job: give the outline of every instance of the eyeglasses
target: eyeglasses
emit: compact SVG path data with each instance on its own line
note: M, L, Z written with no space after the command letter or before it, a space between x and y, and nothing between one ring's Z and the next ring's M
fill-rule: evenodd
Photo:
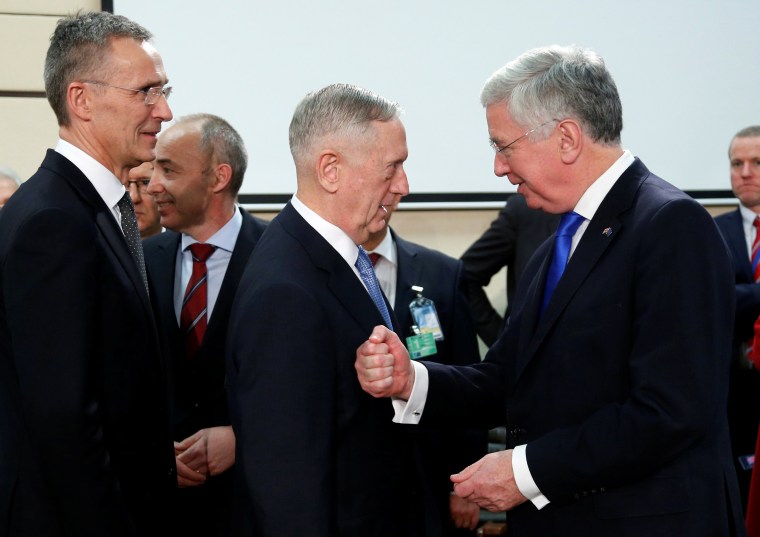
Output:
M514 140L503 147L499 147L497 143L493 140L489 141L491 147L496 153L506 157L507 153L504 152L521 140L547 124L558 121L560 120L555 119L551 119L529 130Z
M128 180L125 185L126 190L129 191L131 190L131 186L134 184L136 185L141 195L147 193L148 187L150 180L142 179L144 180Z
M93 84L108 87L145 94L144 102L148 106L156 104L162 95L167 101L171 94L173 89L171 86L157 87L151 87L147 89L137 89L127 88L109 84L99 81L84 81L84 83Z

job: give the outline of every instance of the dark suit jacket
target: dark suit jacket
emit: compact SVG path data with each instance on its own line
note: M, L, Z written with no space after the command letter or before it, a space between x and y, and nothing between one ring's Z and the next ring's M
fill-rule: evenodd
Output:
M397 252L397 280L394 312L399 323L397 330L402 340L412 335L411 327L414 322L408 306L417 295L410 287L423 286L423 296L434 302L444 336L442 341L436 342L437 354L426 359L449 365L465 365L480 362L477 339L467 299L461 262L442 253L402 239L391 229ZM414 437L421 455L423 469L445 527L450 526L449 497L452 487L449 476L462 470L485 455L487 450L487 431L473 429L457 431L415 430Z
M529 260L539 246L556 231L560 217L527 207L524 197L519 194L513 194L486 231L461 256L464 266L469 298L478 334L489 347L494 343L503 329L504 319L508 316L517 284L521 277ZM507 311L503 317L492 306L484 290L498 271L507 266L506 280L507 290Z
M540 511L528 502L512 510L508 520L514 536L569 535L573 536L670 535L706 536L744 534L735 476L731 461L725 414L734 301L731 268L725 246L709 214L698 203L649 172L637 159L611 189L587 227L542 317L538 318L552 242L543 245L525 270L535 276L519 284L509 324L482 364L461 368L448 368L430 362L430 392L421 423L481 416L487 424L507 423L507 447L527 443L527 461L534 481L551 503Z
M230 315L228 338L228 384L232 422L237 438L236 468L244 480L255 534L267 537L373 537L404 536L415 527L409 517L416 505L412 446L404 427L391 423L393 413L388 402L372 398L360 389L354 367L356 350L383 320L360 280L339 254L288 204L269 226L250 258Z
M0 466L0 534L9 535L57 536L62 535L163 535L163 506L176 481L159 343L149 299L119 225L90 182L68 159L50 150L38 171L19 189L0 214L0 439Z
M760 373L755 369L751 369L746 366L746 360L741 357L742 344L752 339L754 332L754 323L760 314L760 284L755 283L749 258L740 210L736 210L716 217L715 220L728 246L733 263L736 301L733 342L732 347L732 364L728 411L733 453L738 475L743 504L746 508L749 489L751 471L743 468L739 462L739 457L753 454L757 437L758 424L760 420Z
M226 391L224 387L226 334L230 308L247 261L256 243L266 229L266 222L253 217L241 208L243 222L198 354L191 362L185 356L184 341L180 332L174 308L174 295L176 256L181 244L181 233L167 231L144 241L146 265L154 304L167 359L170 364L172 395L172 420L174 441L181 441L203 428L230 425ZM180 491L178 512L184 512L187 522L197 531L202 523L208 523L213 528L226 527L229 520L233 489L231 471L219 476L215 476L202 486ZM219 532L214 529L208 529L214 534Z

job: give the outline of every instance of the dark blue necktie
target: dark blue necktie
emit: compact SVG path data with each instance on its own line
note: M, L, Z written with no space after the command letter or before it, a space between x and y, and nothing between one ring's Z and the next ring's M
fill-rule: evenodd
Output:
M360 246L358 247L359 253L355 265L359 272L360 276L366 287L370 296L381 314L387 327L393 331L393 327L387 307L384 299L371 261L366 251Z
M556 235L554 243L554 247L551 264L547 274L545 287L541 311L543 313L560 279L567 264L571 248L572 239L578 228L584 220L582 216L574 212L570 212L562 215Z

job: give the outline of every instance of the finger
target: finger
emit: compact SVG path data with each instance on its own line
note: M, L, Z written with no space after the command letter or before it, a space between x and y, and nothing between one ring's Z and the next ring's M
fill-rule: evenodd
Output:
M468 466L460 472L450 476L450 480L455 483L460 483L468 479L474 475L482 464L484 459L481 459Z
M195 470L181 461L182 460L177 459L176 461L178 480L178 484L180 479L196 484L199 484L205 482L206 478L204 473L200 473L199 471Z
M192 435L186 438L180 442L175 442L175 450L178 449L182 451L186 450L192 445L202 438L205 430L201 429Z
M380 343L385 341L388 336L390 332L386 326L382 325L379 325L374 328L372 333L369 337L368 340L373 343Z

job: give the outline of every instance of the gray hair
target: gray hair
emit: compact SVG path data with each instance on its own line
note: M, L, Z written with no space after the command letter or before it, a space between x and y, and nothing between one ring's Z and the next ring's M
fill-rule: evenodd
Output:
M587 134L596 142L609 145L619 145L622 126L622 106L616 86L602 58L591 50L572 45L564 47L555 45L529 50L494 73L486 82L481 92L481 102L484 107L498 103L505 103L509 108L510 115L517 123L526 128L568 118L577 120ZM536 130L538 136L548 136L549 127Z
M242 137L226 120L216 115L205 113L187 115L179 119L176 124L195 122L200 123L200 149L209 161L218 164L224 163L229 164L232 169L232 175L230 183L230 192L236 197L242 185L247 166L248 158L246 149Z
M399 105L375 93L357 86L346 84L333 84L314 92L308 93L296 108L289 129L289 139L291 152L296 163L307 155L316 141L326 136L339 135L354 138L364 135L369 129L373 121L390 121L398 118L402 111Z
M9 179L16 183L16 185L21 185L22 181L19 175L11 168L7 166L0 166L0 179L5 178Z
M51 37L44 68L44 80L47 97L60 125L65 126L69 124L70 120L66 105L66 95L69 84L74 81L81 81L91 78L108 66L109 51L112 39L124 37L142 42L151 39L152 34L138 24L122 16L104 12L80 12L75 15L60 19Z
M744 128L737 132L731 140L728 150L730 159L730 154L733 143L736 138L745 138L760 137L760 126L756 125L752 125Z

